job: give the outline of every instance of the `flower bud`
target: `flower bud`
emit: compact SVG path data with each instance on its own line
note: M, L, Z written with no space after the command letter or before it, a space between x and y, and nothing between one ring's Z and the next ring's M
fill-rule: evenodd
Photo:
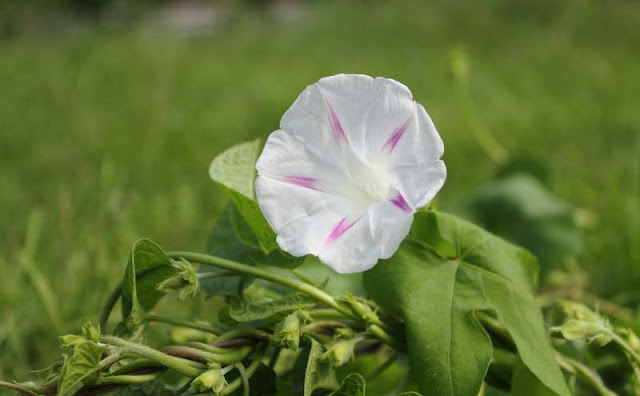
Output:
M334 336L337 339L351 339L355 337L356 336L356 332L352 329L348 327L342 327L336 329Z
M74 346L83 342L86 342L87 340L85 337L77 335L67 334L69 335L60 336L59 339L62 345L65 346Z
M349 361L354 355L354 344L353 340L341 340L336 342L321 356L321 360L327 361L334 367L338 367L343 365Z
M193 380L192 385L196 388L201 392L205 392L211 390L216 395L218 395L227 388L228 384L220 368L212 368L199 376Z
M175 274L161 282L156 286L159 291L180 290L178 299L183 300L190 296L195 297L199 289L199 282L195 266L188 262L183 260L179 261L172 261L172 265L176 270Z
M100 337L100 333L101 333L99 325L95 326L90 322L86 322L82 327L82 332L85 338L92 341L97 342L99 341Z
M295 351L298 350L301 333L301 321L297 311L285 317L276 327L275 326L273 339L277 344Z
M362 301L354 296L350 293L347 293L346 295L340 298L340 300L348 305L352 311L360 317L368 322L374 322L380 320L377 314L366 301Z
M589 343L594 342L601 346L608 344L612 339L612 332L607 323L603 321L591 321L587 320L571 319L564 324L561 328L562 335L565 339L569 340L586 339Z

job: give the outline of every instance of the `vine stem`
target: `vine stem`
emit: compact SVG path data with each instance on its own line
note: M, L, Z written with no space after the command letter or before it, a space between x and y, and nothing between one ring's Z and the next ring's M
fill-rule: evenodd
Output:
M167 367L175 370L189 377L195 377L199 375L201 371L182 362L172 357L154 349L113 336L102 336L99 340L103 343L122 348L127 351L147 358L155 361Z
M640 356L637 351L632 348L625 340L616 333L613 331L611 331L612 337L615 342L622 348L623 348L625 352L637 362L637 364L640 364Z
M597 373L587 366L556 351L555 354L555 358L561 368L574 374L581 379L600 395L603 396L617 396L617 394L606 387Z
M239 378L237 378L231 382L227 388L222 392L221 391L221 396L225 396L231 394L236 390L246 381L254 375L260 365L262 359L265 355L265 351L259 353L245 370L243 375ZM248 386L244 389L248 390Z
M255 267L222 258L199 253L178 251L166 253L169 258L177 259L181 259L202 264L209 265L273 282L306 294L325 304L336 311L347 317L361 323L367 321L356 314L348 307L338 302L334 297L320 289L301 280L288 277L284 277L278 274ZM387 325L379 320L375 320L372 324L377 325L376 331L373 333L382 340L395 348L401 347L401 343L396 340L389 334Z
M116 375L104 377L100 380L100 385L119 384L136 384L148 382L153 380L157 378L162 374L162 369L160 371L153 373L138 375Z
M340 304L329 294L311 285L300 280L281 276L277 274L258 268L218 257L198 253L188 252L168 252L167 257L176 259L181 258L198 263L210 265L231 271L248 275L270 281L304 293L314 298L341 313L357 320L359 319L346 307Z
M0 381L0 388L2 387L30 396L38 396L38 394L28 389L16 384L3 381Z
M110 314L121 295L122 287L121 281L117 286L111 293L101 313L99 321L100 326L103 332L105 331Z
M152 322L157 322L169 324L182 327L189 328L201 331L212 334L218 336L222 334L222 331L213 327L205 325L190 322L162 316L154 315L147 315L146 320Z
M399 355L399 353L397 352L393 352L391 356L380 366L368 375L367 376L365 380L367 383L374 380L375 379L389 368L397 359Z

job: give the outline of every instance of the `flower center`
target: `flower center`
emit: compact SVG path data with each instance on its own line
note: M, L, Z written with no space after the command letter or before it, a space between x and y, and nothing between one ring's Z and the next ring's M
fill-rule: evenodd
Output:
M381 183L369 183L367 184L361 184L357 187L361 190L366 194L368 194L372 202L377 202L385 200L387 195L388 189L388 185L386 186L381 185Z
M362 163L357 166L351 168L348 192L348 197L357 205L364 209L377 202L381 202L387 199L390 185L388 178L385 172L378 171Z

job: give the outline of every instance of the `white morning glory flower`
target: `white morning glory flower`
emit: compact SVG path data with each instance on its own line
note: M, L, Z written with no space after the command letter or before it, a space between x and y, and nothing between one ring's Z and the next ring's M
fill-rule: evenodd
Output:
M270 135L257 162L256 194L258 203L267 220L276 233L278 246L294 256L315 255L324 263L340 273L361 272L373 267L379 259L391 257L410 230L415 210L428 204L442 187L446 177L446 167L440 159L444 151L443 143L424 107L416 103L407 87L391 79L342 74L322 79L305 89L283 116L279 129Z

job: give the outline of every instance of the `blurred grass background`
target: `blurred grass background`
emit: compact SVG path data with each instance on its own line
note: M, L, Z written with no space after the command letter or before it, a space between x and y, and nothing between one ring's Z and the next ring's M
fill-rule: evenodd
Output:
M522 2L497 1L367 2L248 2L166 3L125 8L122 1L112 8L89 7L74 15L65 3L30 2L0 2L0 340L0 379L25 379L29 371L50 365L58 356L57 334L76 331L84 321L96 318L103 302L123 272L129 247L139 237L150 237L168 249L203 250L208 230L226 200L208 179L207 167L214 156L232 144L267 134L277 128L280 117L303 88L321 77L344 72L390 77L409 85L417 100L427 107L445 142L449 178L438 198L441 209L453 208L493 175L497 168L473 139L469 130L477 127L456 96L451 71L452 53L469 61L469 93L483 122L512 155L536 158L549 169L551 189L562 198L595 214L596 223L587 236L587 248L579 263L590 271L592 290L606 296L636 291L640 283L640 5L637 1L541 0ZM173 19L176 14L195 7L194 22Z

